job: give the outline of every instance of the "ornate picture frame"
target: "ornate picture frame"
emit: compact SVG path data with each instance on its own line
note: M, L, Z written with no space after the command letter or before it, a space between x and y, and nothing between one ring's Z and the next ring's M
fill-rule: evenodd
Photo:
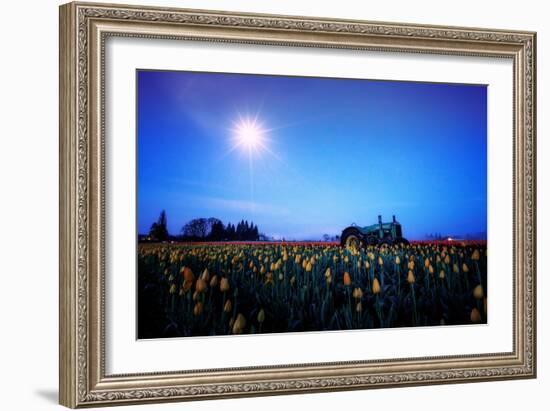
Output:
M84 3L70 3L60 7L60 382L60 403L70 408L149 402L208 399L250 396L498 380L536 377L536 33L528 32L358 21L319 19L314 18ZM495 57L512 60L513 64L513 231L513 351L481 354L318 363L130 374L107 375L105 368L105 209L109 205L105 203L105 41L112 36L149 39L194 40L209 42L383 51L436 55Z

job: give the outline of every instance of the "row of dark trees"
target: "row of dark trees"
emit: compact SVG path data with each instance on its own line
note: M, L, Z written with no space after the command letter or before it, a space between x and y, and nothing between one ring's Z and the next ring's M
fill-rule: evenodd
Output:
M201 241L257 241L259 237L258 227L254 223L243 220L236 225L229 223L225 226L222 221L216 218L198 218L190 221L183 226L181 233L184 240Z
M191 220L182 227L180 236L172 236L168 233L166 212L163 210L160 215L158 221L152 224L147 239L151 241L165 241L169 240L188 241L256 241L260 239L261 235L258 230L258 226L253 223L246 220L241 220L236 226L231 223L224 225L222 221L216 218L199 218Z

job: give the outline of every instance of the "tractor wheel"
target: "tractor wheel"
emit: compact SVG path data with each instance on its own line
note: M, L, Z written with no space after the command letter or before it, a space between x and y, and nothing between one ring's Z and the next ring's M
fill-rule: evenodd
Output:
M358 251L361 247L361 237L359 231L356 229L348 229L350 230L345 230L341 237L341 246L346 248L350 250Z
M396 240L395 244L397 245L401 245L406 246L410 245L409 241L408 240L404 238L399 238L401 239Z

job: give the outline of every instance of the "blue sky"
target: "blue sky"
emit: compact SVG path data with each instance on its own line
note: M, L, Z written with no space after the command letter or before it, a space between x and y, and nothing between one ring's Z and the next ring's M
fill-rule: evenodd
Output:
M376 222L379 213L388 221L394 213L403 226L404 236L410 239L422 239L429 233L464 235L487 231L487 86L386 81L138 70L137 75L138 232L146 233L163 208L167 211L169 232L176 235L188 220L199 217L217 217L225 223L252 219L266 235L288 239L318 239L325 233L334 235L350 224L368 225ZM264 145L251 153L244 147L235 147L239 134L234 130L241 119L256 120L261 126Z

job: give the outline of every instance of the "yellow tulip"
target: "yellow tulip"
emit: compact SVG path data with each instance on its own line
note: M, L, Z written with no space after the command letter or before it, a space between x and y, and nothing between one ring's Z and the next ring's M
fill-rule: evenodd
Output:
M478 309L477 308L473 308L470 316L471 322L475 323L479 323L481 320L481 315Z
M473 292L474 298L480 300L478 299L482 299L484 296L484 291L482 285L478 285L474 288Z
M351 279L349 274L346 270L346 272L344 272L343 280L344 286L350 286L351 284Z
M191 269L187 267L182 267L181 271L184 278L184 280L183 289L186 291L190 289L193 283L194 277L194 275Z
M202 293L206 290L207 286L207 285L206 281L201 278L199 278L196 283L195 288L198 293Z
M224 305L223 310L224 312L229 313L231 311L232 307L232 305L231 300L227 300Z
M265 313L263 309L261 309L258 314L257 316L257 320L260 324L264 322L265 318Z
M203 311L203 303L199 301L198 303L197 301L194 307L193 312L195 316L200 316L200 315Z
M372 286L372 290L373 294L379 294L381 290L380 284L377 278L374 278Z
M227 278L223 276L220 282L220 291L223 292L227 292L230 288L229 282Z
M243 331L246 325L246 321L245 317L241 314L239 313L233 324L232 328L233 334L241 334Z

